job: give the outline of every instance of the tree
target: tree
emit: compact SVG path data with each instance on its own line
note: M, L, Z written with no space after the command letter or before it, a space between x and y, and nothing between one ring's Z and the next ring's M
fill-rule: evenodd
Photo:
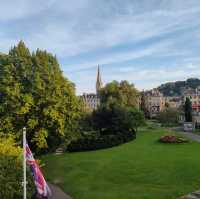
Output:
M136 133L139 126L143 125L144 123L144 114L140 111L137 109L132 108L128 107L123 107L115 104L108 107L106 106L101 106L100 108L93 112L93 116L92 114L94 128L97 130L100 130L100 134L104 135L107 134L114 134L130 132Z
M147 108L146 105L146 99L144 91L142 91L141 96L140 110L143 112L146 118L149 117L149 113Z
M196 89L199 85L200 87L200 79L196 78L190 78L185 81L181 81L171 82L166 83L159 86L158 89L161 93L163 93L164 96L180 96L182 94L183 90L188 89L188 88L191 89Z
M167 107L159 113L157 117L158 121L163 124L166 125L172 125L177 124L179 120L179 116L180 112L176 109Z
M133 84L129 84L129 82L125 81L118 82L116 81L112 81L114 82L109 83L103 88L100 91L100 96L101 104L104 106L109 106L113 104L116 104L120 106L132 107L139 108L139 93Z
M5 134L12 133L19 139L21 135L22 127L27 126L27 138L31 145L38 150L48 149L52 149L58 145L64 140L70 138L77 120L80 115L80 109L79 102L75 94L74 84L64 77L61 70L56 57L49 53L39 50L39 49L31 54L28 49L21 40L18 45L10 50L8 55L0 55L0 121L1 119L0 127L0 131Z
M169 108L170 106L171 105L167 102L165 102L165 108Z
M184 108L185 112L185 121L188 122L192 122L192 105L190 99L187 97L186 99Z
M132 123L132 125L136 133L138 131L138 127L139 127L145 124L145 120L144 113L138 110L139 109L129 108L128 113L129 111L129 117L128 117L129 119Z

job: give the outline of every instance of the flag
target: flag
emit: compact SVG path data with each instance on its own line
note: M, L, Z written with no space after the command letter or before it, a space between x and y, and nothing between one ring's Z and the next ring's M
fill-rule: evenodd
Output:
M45 180L43 175L38 164L34 158L32 153L27 143L26 145L26 161L27 165L29 165L33 174L34 182L36 186L37 191L40 196L46 197L51 196L51 191L46 181Z

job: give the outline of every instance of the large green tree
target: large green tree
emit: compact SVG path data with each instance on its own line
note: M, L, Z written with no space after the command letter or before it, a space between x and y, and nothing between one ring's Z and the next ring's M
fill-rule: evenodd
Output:
M115 81L111 81L113 82L107 84L104 88L102 88L100 92L101 104L107 106L109 106L113 104L116 104L120 106L131 107L139 108L139 93L132 83L131 85L128 81L123 81L119 82Z
M140 97L140 109L144 114L146 118L149 117L149 112L146 105L146 98L145 93L146 92L142 91Z
M116 105L112 105L109 107L105 106L101 106L100 108L93 112L92 116L92 121L95 129L100 131L101 134L116 134L130 132L136 133L139 126L143 125L144 123L144 114L140 111L138 109L127 107L119 106L115 104Z
M32 53L29 50L21 40L18 45L10 50L8 55L0 55L0 132L5 134L10 133L14 134L18 138L20 138L22 129L25 125L27 128L27 138L33 146L40 150L60 144L63 139L70 139L76 121L79 116L79 105L77 97L75 95L75 91L74 86L68 79L64 77L58 63L56 57L49 53L38 49L36 52Z
M185 103L184 109L185 113L185 121L188 122L192 122L192 105L190 100L187 96Z

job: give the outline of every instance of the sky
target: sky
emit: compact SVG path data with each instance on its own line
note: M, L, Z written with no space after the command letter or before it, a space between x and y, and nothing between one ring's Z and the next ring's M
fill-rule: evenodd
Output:
M10 48L15 45L22 39L33 52L38 48L46 50L57 56L64 75L76 84L77 95L81 95L84 92L95 92L95 86L97 70L99 64L103 82L105 84L113 80L127 80L134 84L139 90L152 88L169 81L183 80L193 77L200 78L200 0L94 0L5 0L0 0L0 52L7 53Z

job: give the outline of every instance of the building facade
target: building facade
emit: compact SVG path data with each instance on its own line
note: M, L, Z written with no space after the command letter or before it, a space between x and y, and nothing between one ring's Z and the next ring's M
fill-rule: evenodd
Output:
M145 94L145 100L146 108L148 111L150 119L151 118L153 118L157 116L159 112L161 112L166 107L174 108L175 109L179 109L183 104L183 98L180 96L176 97L172 97L166 96L168 97L163 96L163 94L157 89L153 89Z
M183 94L183 99L185 103L186 98L189 98L191 102L192 106L193 112L195 112L199 113L200 111L200 86L195 89L196 90L190 89L186 90Z
M93 93L89 94L84 93L82 96L83 101L84 103L85 109L89 111L96 110L100 104L100 100L98 96L97 95Z
M183 105L183 101L181 96L176 96L178 97L164 97L165 102L165 106L169 106L171 108L178 109Z
M162 111L165 105L165 100L162 93L161 93L156 89L154 89L152 90L146 94L145 101L146 107L148 111L150 119L151 118L156 117L159 112Z

